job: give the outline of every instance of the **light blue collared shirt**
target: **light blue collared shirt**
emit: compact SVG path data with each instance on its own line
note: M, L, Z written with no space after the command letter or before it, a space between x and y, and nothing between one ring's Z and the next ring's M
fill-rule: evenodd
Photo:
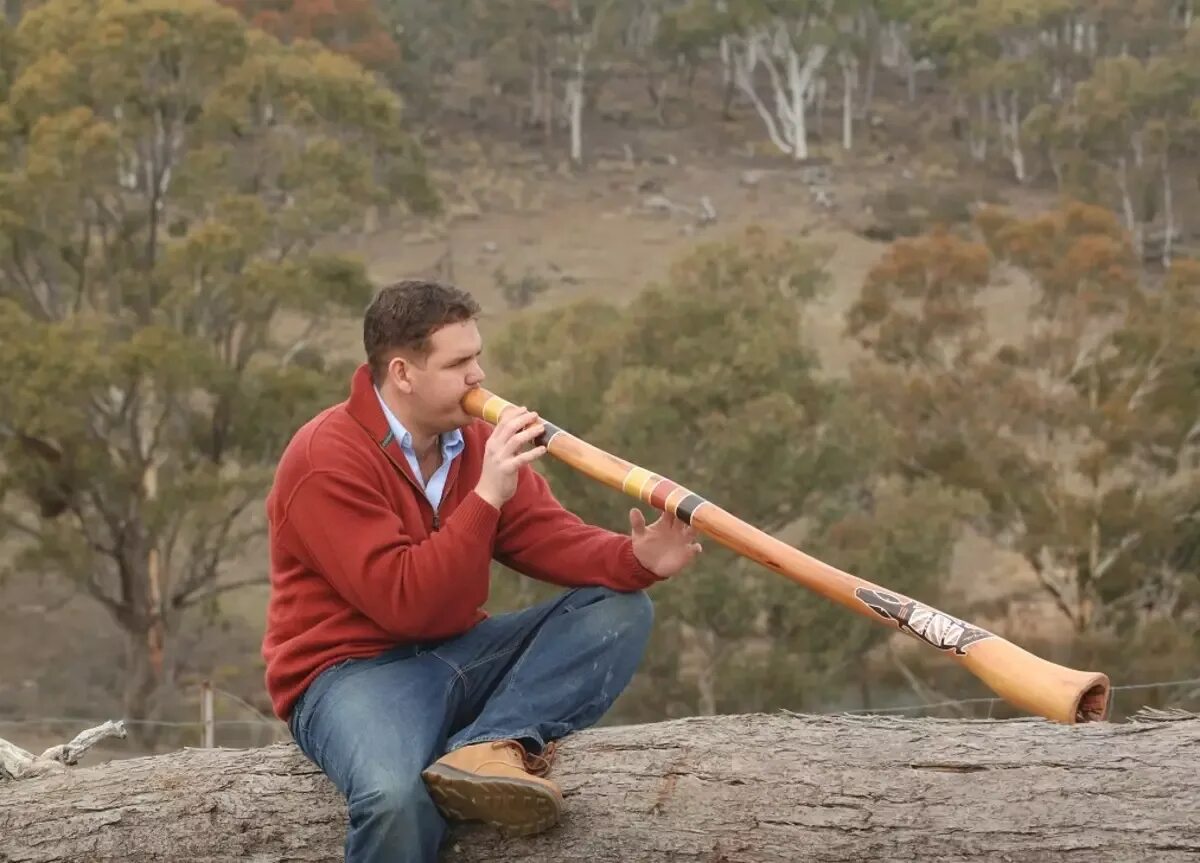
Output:
M427 498L436 513L440 504L451 464L464 448L464 439L460 428L440 435L440 442L442 459L439 467L427 481L423 476L413 446L411 435L386 404L377 388L376 393L392 434L398 442L415 476L422 485Z

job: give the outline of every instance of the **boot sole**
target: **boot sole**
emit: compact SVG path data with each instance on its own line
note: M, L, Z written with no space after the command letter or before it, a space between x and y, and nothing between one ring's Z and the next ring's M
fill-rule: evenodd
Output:
M478 775L447 766L435 764L422 773L431 796L445 817L462 821L482 821L498 829L507 836L529 836L542 832L558 823L562 807L562 799L550 789L536 782L517 779Z

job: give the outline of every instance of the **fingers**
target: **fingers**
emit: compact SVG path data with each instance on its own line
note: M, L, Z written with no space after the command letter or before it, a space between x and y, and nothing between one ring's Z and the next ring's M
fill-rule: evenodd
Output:
M646 522L643 514L638 508L632 508L629 513L632 532L635 536L640 534L646 530Z
M502 457L510 456L544 432L544 427L536 413L521 408L513 411L507 411L504 417L496 426L489 440L489 445Z
M687 540L695 539L697 532L695 528L678 517L667 511L663 511L659 521L663 528L679 533Z
M531 442L543 433L545 429L543 424L539 422L534 422L533 424L515 433L509 440L506 446L512 448L519 448L525 444Z
M514 434L531 423L539 419L538 415L523 407L519 407L513 410L506 411L495 427L492 437L502 443L506 441Z
M546 446L539 446L516 454L508 460L508 464L518 467L531 462L539 458L547 452Z

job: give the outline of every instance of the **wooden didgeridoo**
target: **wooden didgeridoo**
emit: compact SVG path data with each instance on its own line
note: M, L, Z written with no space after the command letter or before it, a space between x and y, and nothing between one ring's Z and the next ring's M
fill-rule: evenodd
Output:
M546 446L548 453L595 480L623 492L660 511L668 512L730 549L855 612L884 625L893 625L958 661L1002 698L1022 710L1067 724L1107 719L1110 687L1106 674L1080 671L1049 662L992 633L838 569L800 551L754 527L676 483L612 455L542 419L545 430L535 443ZM480 387L466 394L461 404L467 413L495 425L511 403Z

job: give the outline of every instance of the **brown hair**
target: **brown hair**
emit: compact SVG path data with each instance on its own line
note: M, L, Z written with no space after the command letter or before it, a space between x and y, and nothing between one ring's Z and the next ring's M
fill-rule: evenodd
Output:
M364 346L374 382L378 385L384 378L388 364L397 351L408 350L415 352L421 359L427 358L431 348L430 339L434 332L446 325L474 319L480 314L480 306L468 293L454 286L433 281L409 279L389 285L380 290L366 310L363 331Z

